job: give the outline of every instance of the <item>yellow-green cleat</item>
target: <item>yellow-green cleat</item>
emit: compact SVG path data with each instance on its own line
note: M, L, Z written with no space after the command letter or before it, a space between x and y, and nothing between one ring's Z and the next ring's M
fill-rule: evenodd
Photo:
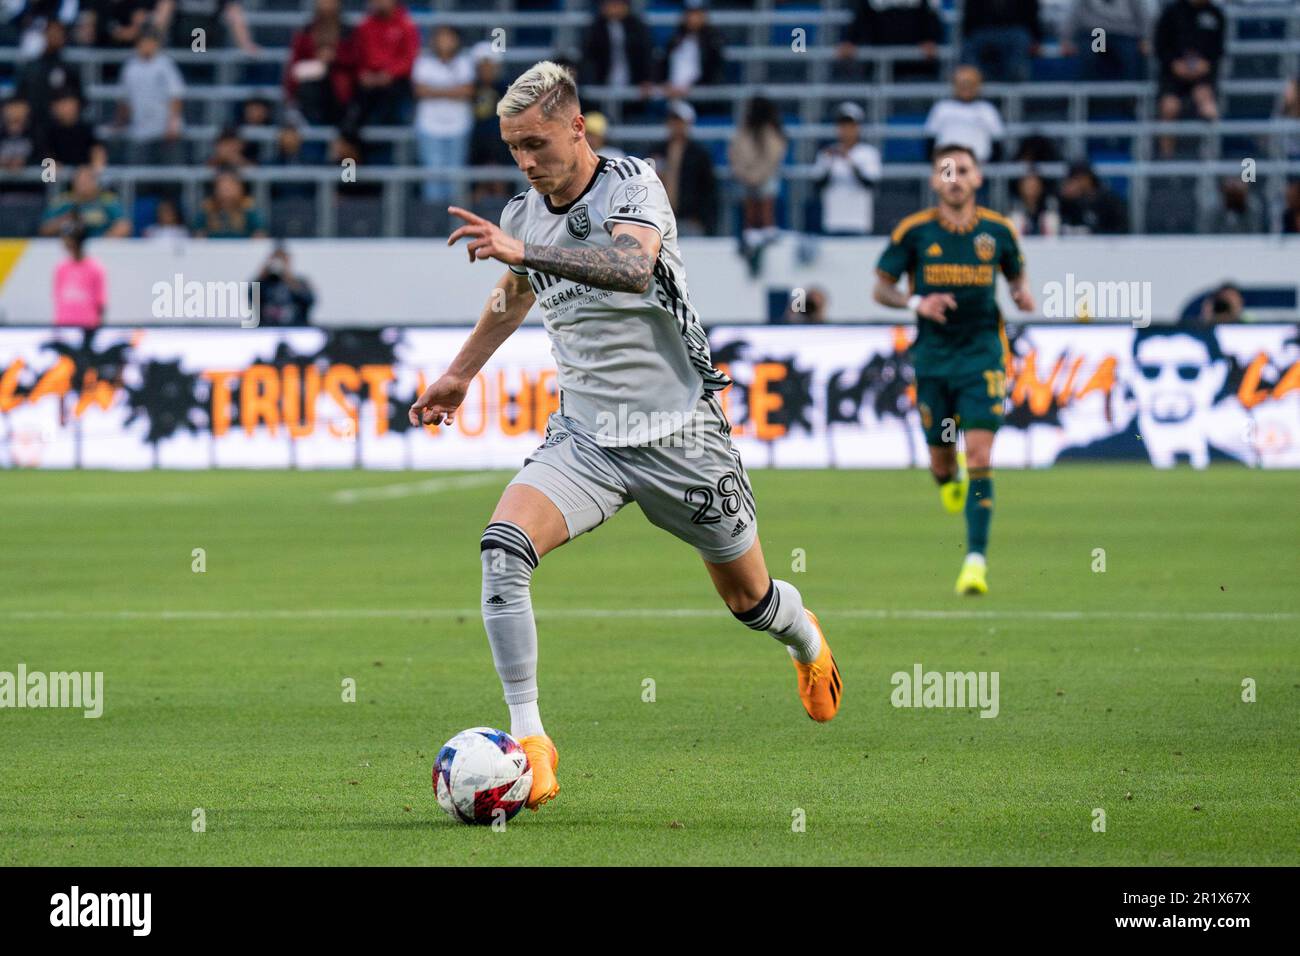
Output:
M969 476L966 466L966 458L964 452L957 452L957 474L954 480L948 481L940 486L940 492L941 502L946 511L953 514L960 514L964 509L969 487Z
M963 565L955 586L955 590L958 595L983 595L988 593L988 587L986 579L986 563L982 556L976 555L968 555Z

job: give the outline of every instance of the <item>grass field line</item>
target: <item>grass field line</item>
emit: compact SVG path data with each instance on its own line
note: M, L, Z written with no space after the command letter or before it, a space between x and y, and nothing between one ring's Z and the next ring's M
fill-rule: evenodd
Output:
M331 500L339 504L352 504L360 501L387 500L468 488L491 484L502 484L502 476L498 474L479 474L437 477L415 482L403 482L339 490L331 493Z
M1087 621L1092 620L1222 622L1279 622L1300 620L1300 612L1115 610L913 609L844 608L819 610L817 616L826 618L886 620L974 620ZM221 621L225 620L366 619L442 618L479 617L480 609L476 608L355 608L239 609L200 610L196 609L115 610L111 609L65 610L49 609L0 611L0 618L11 620L75 620L80 619ZM726 610L720 606L712 608L536 608L535 615L540 618L642 619L655 618L725 618Z

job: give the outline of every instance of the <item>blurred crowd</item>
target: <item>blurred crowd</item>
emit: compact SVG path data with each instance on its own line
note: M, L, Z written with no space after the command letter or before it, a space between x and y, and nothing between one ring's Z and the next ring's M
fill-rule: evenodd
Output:
M214 173L199 208L182 210L179 190L158 186L146 234L222 238L265 236L268 216L256 203L243 176L250 167L393 162L392 144L366 138L375 127L411 126L418 163L431 169L512 165L498 134L496 104L508 84L500 51L492 38L471 42L451 25L435 25L424 37L401 0L367 0L363 18L349 26L339 0L317 0L290 41L284 66L264 62L240 0L9 0L1 38L23 51L0 121L0 171L49 165L56 182L68 185L46 210L38 232L54 236L76 227L90 237L131 235L133 219L101 181L106 165L207 165ZM1213 121L1220 116L1219 84L1227 20L1215 0L1070 0L1058 37L1046 38L1038 0L964 0L960 16L959 63L950 73L951 95L934 103L924 124L928 143L965 143L982 159L1025 162L1028 172L1015 183L1013 217L1024 234L1121 233L1129 229L1128 207L1081 156L1063 156L1060 144L1042 136L1022 139L1013 155L1004 155L1005 123L996 104L982 95L984 82L1026 83L1046 41L1058 40L1061 55L1077 58L1081 80L1151 80L1159 118ZM714 176L716 154L694 137L697 114L719 106L689 101L696 87L729 81L722 37L702 0L684 0L679 24L663 45L626 0L597 0L577 50L552 56L571 65L580 83L637 91L624 107L622 122L663 122L662 140L649 151L674 203L682 234L717 234L725 192ZM834 48L833 80L873 82L877 65L863 51L873 46L914 47L916 55L893 64L894 81L938 81L943 31L934 0L857 0ZM819 228L830 235L870 234L875 229L875 202L884 168L881 151L864 137L867 95L835 104L829 117L836 134L815 156ZM753 255L775 235L783 167L790 161L790 139L778 103L755 95L732 130L725 150L741 212L743 249ZM206 155L195 155L185 137L187 85L168 49L193 49L198 36L208 49L239 49L257 69L272 67L283 96L240 102ZM114 78L122 94L110 120L98 122L88 112L79 69L65 55L75 45L130 50ZM1218 208L1206 211L1199 228L1230 233L1267 232L1271 217L1258 192L1236 179L1223 180ZM429 177L419 188L426 203L479 202L508 195L508 182L470 177L460 182ZM586 112L591 145L606 156L622 155L603 114ZM1300 80L1279 81L1277 116L1300 118ZM1292 183L1282 198L1284 231L1300 232L1300 184ZM310 182L274 182L272 197L312 196ZM45 195L41 182L0 184L5 195ZM1068 175L1055 182L1037 172L1038 163L1069 161ZM1176 137L1158 136L1153 153L1160 159L1180 156ZM307 126L333 129L329 143L303 137ZM268 155L249 136L257 128L274 141ZM1286 155L1300 159L1300 135L1286 138ZM358 182L356 192L379 187Z

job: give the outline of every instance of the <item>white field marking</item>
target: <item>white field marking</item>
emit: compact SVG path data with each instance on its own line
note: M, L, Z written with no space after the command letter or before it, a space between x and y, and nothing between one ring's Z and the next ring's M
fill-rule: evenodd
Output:
M0 611L0 618L16 620L107 619L136 620L229 620L366 619L435 617L440 618L478 617L480 608L342 608L210 610L12 610ZM819 617L884 620L1007 620L1080 621L1105 620L1217 622L1223 621L1274 622L1300 620L1300 612L1088 611L877 609L832 609L819 612ZM573 608L535 609L536 617L549 618L723 618L727 612L720 606L716 608L621 608L617 609Z
M146 492L128 493L96 492L80 493L71 492L66 494L6 495L0 499L0 507L10 507L84 505L94 506L111 505L136 505L143 506L166 505L189 505L211 501L213 496L179 492L172 493L150 494Z
M503 479L501 474L483 473L470 475L450 477L437 477L415 482L404 482L339 490L331 493L331 499L337 504L351 504L359 501L396 499L413 496L501 483Z

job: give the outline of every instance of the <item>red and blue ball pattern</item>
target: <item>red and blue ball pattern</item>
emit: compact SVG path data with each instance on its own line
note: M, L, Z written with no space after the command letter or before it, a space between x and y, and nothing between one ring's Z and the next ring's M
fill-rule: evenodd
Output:
M524 805L532 785L532 771L526 754L516 740L506 732L491 727L477 727L459 733L440 749L433 764L432 779L438 803L453 819L470 824L488 824L511 819Z

